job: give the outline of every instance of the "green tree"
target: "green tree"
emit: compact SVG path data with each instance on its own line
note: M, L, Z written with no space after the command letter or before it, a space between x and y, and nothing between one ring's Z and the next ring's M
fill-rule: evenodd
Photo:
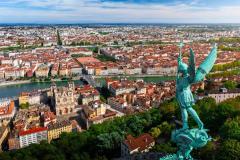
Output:
M144 126L142 124L143 121L141 120L139 116L133 116L128 122L128 132L133 135L138 135L143 132Z
M234 117L236 114L237 113L235 108L232 105L228 104L222 103L218 105L209 109L209 111L201 118L204 120L204 124L205 124L207 128L211 130L211 132L213 132L217 133L219 131L219 127L222 126L227 119L230 118Z
M123 136L121 135L117 132L113 132L111 133L107 133L101 134L97 136L97 148L98 146L99 150L104 151L110 150L115 148L120 147L120 145L123 139Z
M167 109L159 108L154 108L144 113L139 113L116 118L112 120L106 121L101 124L92 125L89 129L80 133L62 133L59 139L53 140L49 145L46 141L41 142L41 144L33 144L28 147L11 152L1 153L0 155L0 159L27 160L66 160L64 159L75 160L106 159L113 159L120 156L120 145L123 139L123 137L129 134L136 136L154 130L151 128L159 128L162 133L161 134L156 141L157 142L152 151L166 153L176 153L176 146L170 140L171 132L175 127L169 123L171 119L171 115L176 115L178 112L176 107L175 100L162 104L161 107L167 106ZM207 159L211 160L218 159L238 159L240 151L240 147L238 137L239 118L233 118L239 116L240 104L240 97L237 98L228 100L220 104L216 104L214 100L210 98L202 99L194 106L198 111L206 126L210 131L209 135L213 136L215 141L209 142L207 146L199 150L194 151L193 156L199 159ZM219 127L221 136L219 139ZM174 109L170 109L173 105Z
M238 85L237 82L233 81L228 81L224 82L224 87L231 90L231 89L235 89L237 86Z
M220 129L220 134L223 138L228 139L228 138L231 139L235 139L239 141L240 141L240 117L238 117L232 120L232 119L227 120L224 124Z
M96 58L103 62L109 61L116 62L116 59L113 57L105 55L98 55Z
M228 139L229 140L225 140L220 146L220 148L217 155L216 159L219 160L238 160L240 156L240 142L236 140Z
M166 138L166 135L169 139L173 128L172 124L171 126L167 121L164 122L157 126L160 130L162 135L164 135Z
M198 155L200 159L207 160L212 160L216 159L216 146L214 142L213 141L209 141L211 142L208 142L206 146L205 146L199 150L199 155Z
M169 154L172 153L176 153L177 149L172 143L169 142L167 143L156 144L152 149L152 151L156 152Z
M0 159L7 160L12 160L11 156L7 153L1 153L0 155Z
M163 116L164 120L168 120L168 121L172 120L173 116L177 116L176 115L177 112L175 112L179 109L176 99L173 100L169 102L166 102L161 105L160 106L160 112ZM179 116L178 116L179 118L181 117Z
M159 128L155 127L151 129L149 133L155 138L158 138L161 133L161 130Z
M29 102L25 102L27 103L23 103L19 105L20 109L28 109L29 107Z
M217 107L217 105L215 99L214 99L210 97L205 97L207 98L203 98L200 102L199 100L194 107L194 108L197 112L206 126L206 127L210 129L212 126L212 124L208 122L212 121L210 122L214 121L212 115L214 113L212 113ZM193 122L191 122L195 124L197 123Z
M116 40L115 39L113 43L115 44L113 45L118 45L118 41Z
M59 30L57 30L57 45L60 45L61 47L62 43L60 35Z

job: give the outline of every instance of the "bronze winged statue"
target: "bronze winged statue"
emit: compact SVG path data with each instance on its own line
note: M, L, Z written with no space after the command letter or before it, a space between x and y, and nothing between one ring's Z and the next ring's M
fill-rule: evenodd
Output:
M176 85L176 97L181 109L181 111L183 127L182 129L187 129L189 128L188 123L188 113L189 113L198 125L199 129L203 129L203 124L195 110L191 107L195 104L195 101L193 95L191 91L191 86L192 84L200 82L204 80L205 76L209 73L213 66L216 60L217 56L217 48L215 44L210 53L197 69L196 71L195 56L195 55L192 49L190 49L189 65L188 65L182 61L182 51L183 43L180 43L179 48L180 46L180 50L178 58L178 67Z

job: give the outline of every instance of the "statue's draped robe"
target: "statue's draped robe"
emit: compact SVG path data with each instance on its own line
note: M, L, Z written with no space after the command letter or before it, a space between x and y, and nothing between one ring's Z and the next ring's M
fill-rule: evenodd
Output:
M189 77L188 75L184 77L179 77L177 80L177 95L176 95L178 103L180 104L181 108L186 108L186 109L193 106L195 102L193 95L191 91L190 85L189 82Z

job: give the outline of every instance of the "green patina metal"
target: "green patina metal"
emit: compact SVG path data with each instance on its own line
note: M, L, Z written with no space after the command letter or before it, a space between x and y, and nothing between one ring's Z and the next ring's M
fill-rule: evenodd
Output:
M206 128L204 130L204 125L196 112L192 107L195 102L193 95L191 91L191 86L192 84L200 82L204 80L205 76L209 73L213 66L217 58L217 47L218 46L214 45L210 53L207 57L198 68L197 71L195 65L195 55L192 49L190 49L189 65L185 64L182 60L182 47L185 45L181 42L179 45L180 50L178 58L178 70L176 84L176 97L178 102L181 109L182 120L183 128L172 131L172 141L177 144L179 149L177 153L172 155L168 155L165 157L159 159L162 160L192 160L190 153L192 149L196 149L205 146L210 139L212 139L208 136ZM193 118L198 125L198 128L189 129L188 122L188 113Z

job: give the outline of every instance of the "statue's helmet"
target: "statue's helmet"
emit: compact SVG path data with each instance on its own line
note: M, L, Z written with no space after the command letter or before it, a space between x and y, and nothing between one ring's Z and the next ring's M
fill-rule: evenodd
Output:
M188 69L188 65L185 63L181 62L179 66L178 71L182 73L186 73Z

